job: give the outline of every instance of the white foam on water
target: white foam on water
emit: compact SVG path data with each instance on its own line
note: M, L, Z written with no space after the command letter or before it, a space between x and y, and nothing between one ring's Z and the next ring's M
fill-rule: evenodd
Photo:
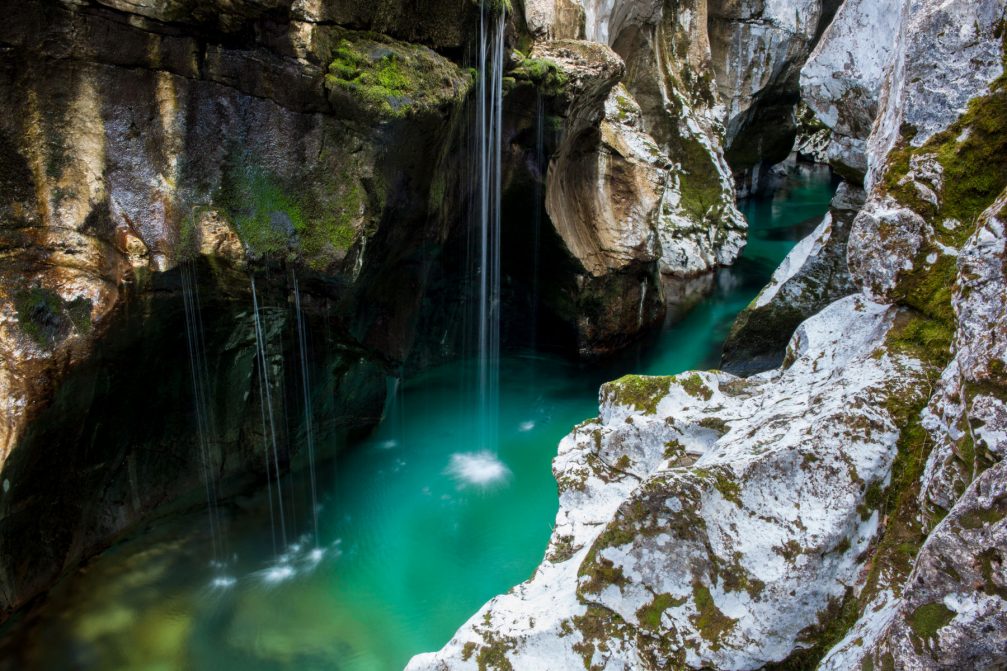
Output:
M213 589L220 590L231 588L237 583L237 579L231 576L220 576L215 578L211 582L211 586Z
M261 571L259 574L264 582L270 584L277 584L290 579L295 576L295 571L293 567L285 564L280 564Z
M487 487L504 482L510 477L511 471L492 452L486 451L472 453L456 453L452 455L445 472L458 482L460 486L468 486Z
M535 428L536 424L534 421L525 421L519 424L519 430L522 432L526 432L530 431Z

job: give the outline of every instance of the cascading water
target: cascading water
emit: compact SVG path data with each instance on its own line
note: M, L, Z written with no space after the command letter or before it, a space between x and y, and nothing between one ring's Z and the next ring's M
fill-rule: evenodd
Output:
M542 214L544 199L544 187L547 169L545 154L545 111L544 99L540 91L536 95L535 156L534 191L532 281L531 316L530 332L531 336L530 340L533 351L537 345L539 305L540 301L540 263Z
M200 464L207 501L213 561L217 568L221 568L225 556L224 537L219 510L217 506L218 494L210 441L215 432L215 424L210 396L209 376L200 305L198 299L198 286L190 263L182 263L181 268L182 292L195 412L197 435L200 452Z
M253 311L259 374L260 400L264 400L265 411L264 415L268 420L269 437L272 450L272 475L275 481L277 508L281 533L280 537L281 543L280 547L286 549L288 544L279 465L276 431L268 369L267 347L266 336L262 326L254 276L251 276L251 289L253 301ZM269 477L270 464L268 447L266 450L267 481ZM272 497L273 492L271 487L270 492L270 510L273 515ZM264 442L266 436L264 431Z
M318 502L315 468L315 450L310 385L307 352L307 340L301 305L301 296L296 274L292 272L292 280L294 293L296 325L298 336L298 344L300 356L302 389L304 411L305 433L309 470L311 505L314 544L316 551L319 547Z
M476 118L476 136L478 144L479 238L478 393L482 448L496 452L498 437L500 330L500 247L502 112L505 9L483 0L480 12L479 55L479 76Z

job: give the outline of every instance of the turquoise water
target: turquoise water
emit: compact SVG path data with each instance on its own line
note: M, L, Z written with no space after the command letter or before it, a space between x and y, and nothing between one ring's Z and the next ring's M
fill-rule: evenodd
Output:
M471 394L471 363L461 362L423 373L401 386L385 421L372 436L319 468L322 546L316 556L306 543L279 569L275 566L266 500L259 493L236 499L225 507L233 559L225 573L230 579L215 588L206 558L205 516L178 515L160 521L92 561L52 591L48 599L14 627L0 646L0 657L14 668L262 671L279 669L369 671L401 668L414 653L438 649L483 602L529 577L544 552L558 503L550 466L558 442L575 424L596 414L598 384L626 373L670 374L718 364L720 346L735 315L749 303L787 252L826 210L833 188L826 174L797 176L774 200L748 201L742 207L751 224L750 243L740 263L713 276L706 293L683 318L667 326L660 335L614 361L588 366L540 355L513 355L502 360L499 455L458 462L479 451L477 421ZM303 474L284 484L304 488Z

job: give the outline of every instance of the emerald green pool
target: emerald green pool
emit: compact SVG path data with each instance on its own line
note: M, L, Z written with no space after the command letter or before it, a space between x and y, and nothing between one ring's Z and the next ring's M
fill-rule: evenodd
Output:
M713 276L711 292L657 338L613 361L587 366L544 355L507 356L501 365L499 462L459 464L457 455L478 452L476 423L465 361L426 372L403 383L385 421L372 436L319 468L321 557L312 557L307 546L290 562L290 575L268 572L273 554L268 511L261 492L237 499L228 506L233 584L215 587L207 558L206 517L190 514L165 518L104 553L58 586L30 615L12 624L0 645L0 669L51 669L249 671L285 669L367 671L401 669L413 654L438 649L483 602L529 577L544 552L558 504L550 465L560 439L577 423L596 414L598 384L627 373L669 374L717 365L721 344L735 315L749 303L796 241L808 232L826 210L834 189L828 175L818 172L796 177L771 200L747 201L742 207L751 225L750 242L740 263ZM493 482L480 486L469 481L484 476Z

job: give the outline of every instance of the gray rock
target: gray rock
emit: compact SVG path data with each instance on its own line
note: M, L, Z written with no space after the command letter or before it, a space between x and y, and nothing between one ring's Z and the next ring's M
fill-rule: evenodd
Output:
M787 344L798 325L830 304L858 291L849 274L846 257L847 244L853 220L863 203L863 189L845 183L840 186L830 206L830 210L816 230L796 246L773 275L768 285L737 318L725 343L722 358L722 369L737 375L749 375L779 366L785 355Z

